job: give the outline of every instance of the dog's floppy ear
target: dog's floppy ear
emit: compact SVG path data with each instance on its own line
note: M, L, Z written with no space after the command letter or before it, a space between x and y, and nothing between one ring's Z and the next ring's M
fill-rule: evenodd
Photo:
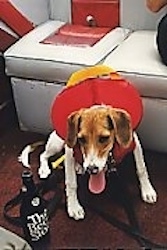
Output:
M124 147L128 147L132 141L132 131L131 118L129 114L125 110L119 109L111 108L109 112L109 116L112 121L115 132L115 137L117 141L120 145Z
M77 141L77 135L79 130L79 126L81 119L81 112L79 111L74 111L76 112L72 112L68 117L67 124L67 132L66 143L69 147L73 148L75 145Z

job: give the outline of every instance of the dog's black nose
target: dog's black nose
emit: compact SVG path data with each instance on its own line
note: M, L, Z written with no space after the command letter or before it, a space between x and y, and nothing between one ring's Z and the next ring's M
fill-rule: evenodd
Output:
M91 165L87 167L87 170L88 174L97 174L98 172L98 167L95 165Z

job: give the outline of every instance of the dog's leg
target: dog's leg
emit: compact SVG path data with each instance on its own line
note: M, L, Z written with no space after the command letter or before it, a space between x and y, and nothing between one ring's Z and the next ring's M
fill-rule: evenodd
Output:
M137 174L139 179L141 191L142 199L146 202L151 203L155 203L157 200L157 196L156 192L153 187L149 179L148 173L147 170L145 163L143 154L141 145L138 137L136 133L134 131L134 138L136 145L136 146L133 153L134 153L135 161L136 162Z
M39 173L40 178L47 178L51 171L49 167L48 162L49 157L50 157L54 155L62 150L64 146L64 140L61 139L56 133L56 131L53 131L50 135L47 142L45 147L45 151L40 155L40 166L38 170L38 175Z
M73 149L68 147L69 146L65 145L65 178L66 192L67 204L67 208L69 216L74 218L76 220L83 219L85 214L83 209L81 205L79 203L77 196L77 179L75 167L75 160L73 156Z

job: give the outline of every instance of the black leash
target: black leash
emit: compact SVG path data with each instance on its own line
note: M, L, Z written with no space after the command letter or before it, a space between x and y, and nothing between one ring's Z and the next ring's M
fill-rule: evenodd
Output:
M162 249L167 249L167 245L163 245L159 244L153 242L149 239L143 234L138 222L138 221L129 191L128 191L126 186L124 185L125 183L119 175L118 173L116 177L117 185L119 186L117 190L119 190L118 196L121 195L120 200L120 204L123 209L124 209L129 221L129 224L123 222L106 212L98 206L97 206L89 201L88 205L87 203L88 208L89 208L95 212L106 221L111 224L115 227L124 232L138 242L139 246L145 249L157 249L155 250Z
M100 206L90 198L90 193L87 188L88 186L87 182L89 178L82 178L82 176L78 178L78 180L80 187L80 201L83 201L83 205L89 209L93 211L113 226L124 232L138 242L139 246L143 249L153 249L157 250L162 249L167 249L167 245L163 245L152 241L143 234L141 229L135 212L135 208L132 199L127 183L125 179L119 172L120 167L124 167L122 166L118 167L111 152L108 157L107 163L108 173L108 186L107 190L108 194L108 200L111 200L114 190L116 195L115 195L117 203L123 208L130 224L121 221L116 218L108 213ZM126 160L124 164L126 166Z
M49 219L53 216L57 209L61 207L61 203L63 195L63 191L61 187L59 187L60 182L62 182L63 176L64 175L62 171L63 170L54 170L52 174L52 175L49 176L47 180L38 182L36 186L38 193L42 196L46 203ZM22 188L19 193L13 198L10 200L4 205L3 212L4 217L11 223L15 225L20 227L22 222L21 221L20 215L15 216L11 214L14 207L20 206L21 203L24 196L24 191L23 193ZM45 194L46 196L51 190L52 192L51 198L45 198Z
M129 224L126 223L119 220L105 211L100 206L96 206L96 204L91 202L91 200L87 200L86 204L88 208L92 210L105 220L105 221L109 223L120 230L124 232L138 242L139 246L145 249L157 249L155 250L163 249L167 249L167 245L164 245L157 243L154 242L149 239L143 234L138 221L135 211L134 204L133 204L131 195L128 189L127 184L123 178L119 175L118 171L112 171L114 172L109 175L111 185L112 185L112 189L109 187L109 196L113 187L116 188L117 196L118 200L117 201L119 205L123 208L128 218Z

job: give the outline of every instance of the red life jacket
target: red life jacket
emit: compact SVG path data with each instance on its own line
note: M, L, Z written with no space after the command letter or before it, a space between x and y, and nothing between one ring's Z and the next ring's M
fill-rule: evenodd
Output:
M99 105L103 104L110 105L114 108L120 108L125 110L129 113L131 117L132 125L133 130L135 130L139 124L141 120L143 112L143 108L141 98L138 92L129 82L124 79L98 78L90 78L81 82L76 85L65 88L56 98L53 103L51 111L51 117L54 128L59 136L64 139L66 138L67 119L69 115L73 112L81 109L82 108L88 108L94 105ZM121 147L118 143L115 143L113 153L116 162L120 162L126 154L134 149L135 145L133 140L129 148L125 148Z

